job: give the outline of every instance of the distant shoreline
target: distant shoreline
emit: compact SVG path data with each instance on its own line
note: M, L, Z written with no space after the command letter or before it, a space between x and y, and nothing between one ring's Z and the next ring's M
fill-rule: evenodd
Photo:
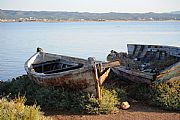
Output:
M163 13L148 12L146 13L120 13L116 12L100 13L80 12L76 12L56 11L31 11L11 10L4 10L0 9L0 22L120 22L139 21L145 22L148 21L180 21L180 11L175 11Z
M18 22L19 23L24 22L22 23L27 22L40 22L49 23L54 22L52 23L65 22L180 22L180 20L50 20L44 21L40 20L30 21L25 21L11 20L0 20L1 23L5 23Z

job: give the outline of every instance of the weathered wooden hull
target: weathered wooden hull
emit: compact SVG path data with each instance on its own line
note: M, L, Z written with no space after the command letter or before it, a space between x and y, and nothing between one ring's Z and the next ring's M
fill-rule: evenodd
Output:
M129 82L129 81L137 83L144 83L149 84L156 80L157 75L161 73L161 71L165 69L171 65L175 64L176 62L180 61L180 47L167 46L153 45L147 45L133 44L129 44L127 45L128 49L128 53L118 53L114 51L111 51L107 58L110 61L116 59L117 59L121 62L121 66L120 67L116 67L112 69L114 73L116 73L119 78L121 78L121 79Z
M128 70L123 67L117 67L112 69L114 73L116 73L117 76L121 79L127 82L141 83L150 84L151 84L151 82L155 80L155 76L152 74L150 75L149 73L149 75L144 73L138 72L132 70Z
M32 74L28 74L29 77L36 82L41 85L46 86L59 86L71 88L76 89L80 89L85 91L90 92L94 94L96 94L96 84L95 84L96 82L93 70L92 69L90 70L85 70L81 71L81 70L67 74L61 75L62 74L53 75L41 76L37 76Z
M40 85L47 86L61 86L76 89L78 89L89 92L95 95L96 96L100 97L101 93L100 92L101 86L104 81L108 75L110 71L110 68L108 68L107 64L105 64L103 65L107 67L98 71L97 65L95 62L91 63L90 64L88 60L78 58L65 56L53 54L42 52L38 52L32 56L25 64L25 69L30 79L34 80L34 81ZM51 74L38 73L33 66L35 64L37 65L47 61L52 61L58 59L67 60L70 64L71 62L74 64L83 64L83 66L75 69L60 72L50 73ZM97 72L97 70L99 74L100 73L98 76Z
M149 59L153 60L156 59L164 59L170 57L168 56L173 56L179 58L180 58L180 47L169 46L155 45L147 45L133 44L129 44L127 45L128 49L128 54L131 56L138 58L142 58L144 59L145 57L148 57L148 56L147 56L148 52L154 53L153 55L149 56L150 58ZM148 58L146 58L147 60ZM153 56L153 59L152 58Z

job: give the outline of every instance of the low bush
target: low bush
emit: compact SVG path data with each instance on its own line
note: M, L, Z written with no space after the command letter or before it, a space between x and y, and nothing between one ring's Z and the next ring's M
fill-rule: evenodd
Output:
M48 87L48 88L43 87L39 89L36 94L35 97L36 100L39 105L43 106L44 109L55 110L65 110L72 111L81 112L82 109L80 105L81 97L81 96L86 95L88 94L86 93L80 92L76 90L63 89L63 88Z
M135 99L140 101L145 102L151 105L161 107L162 109L171 110L180 110L180 81L170 81L172 82L155 83L151 85L138 85L133 88L128 92L131 97Z
M152 105L154 105L159 106L163 108L163 109L172 110L180 110L180 81L171 81L173 82L168 82L156 84L153 85L151 89L152 90L151 93L152 97L151 95Z
M46 120L49 118L44 117L42 113L40 111L40 107L35 105L31 106L24 105L25 101L26 101L25 97L19 97L17 98L9 101L5 98L0 99L0 120Z
M111 89L103 88L102 91L102 99L101 101L92 97L88 94L87 96L82 96L84 97L81 102L81 105L84 111L85 112L89 114L106 114L114 112L118 109L116 106L118 104L124 100L125 100L125 92L123 90L117 89ZM119 97L122 96L122 98Z
M0 85L0 92L1 96L4 96L9 95L9 97L13 99L14 98L19 94L21 96L25 95L27 99L26 104L31 105L35 104L36 103L41 106L42 109L49 110L59 110L66 111L64 110L75 112L81 112L91 114L105 114L110 113L118 108L115 106L118 102L126 100L126 95L124 91L120 89L109 88L105 88L102 90L103 94L103 97L101 101L100 101L90 94L85 92L83 92L80 90L74 90L66 88L67 89L60 87L45 87L37 85L34 81L30 80L27 76L22 76L10 81L5 82L1 84Z
M132 86L128 91L128 95L137 100L141 101L146 102L150 99L151 95L151 89L149 85L143 84L136 84Z
M38 85L33 81L29 80L27 76L25 75L21 76L20 76L15 79L12 79L12 81L4 81L4 82L0 84L0 96L7 96L8 94L9 98L13 99L14 98L18 95L23 96L25 96L27 100L26 103L26 104L30 104L31 105L35 103L36 102L35 95L36 93L41 87Z

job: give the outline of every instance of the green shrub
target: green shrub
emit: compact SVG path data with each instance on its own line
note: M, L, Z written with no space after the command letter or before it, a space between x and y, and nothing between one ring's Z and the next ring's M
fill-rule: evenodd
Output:
M98 102L100 102L100 106L99 111L101 113L106 113L104 114L110 113L117 109L116 106L119 102L120 102L118 98L118 94L117 91L114 90L102 89L102 94L103 96L101 101Z
M33 81L28 79L29 78L25 75L21 76L16 78L17 79L12 79L12 81L6 81L0 84L0 96L5 96L9 95L8 96L13 99L14 98L18 95L22 96L26 95L25 96L27 99L26 104L30 104L31 105L35 103L36 102L35 95L35 94L41 87L38 85Z
M139 85L135 85L132 87L131 88L128 92L130 94L128 95L137 100L138 100L146 102L147 101L151 99L150 96L151 98L151 92L150 94L151 90L151 89L149 85L141 84L137 84Z
M99 114L99 110L100 104L99 106L99 101L93 97L89 94L86 95L82 96L81 97L82 101L80 101L80 104L82 108L84 113L93 114Z
M152 99L152 104L158 106L162 107L163 109L172 110L180 110L180 81L171 81L173 82L168 82L164 83L154 84L152 87L152 93L151 91Z
M42 108L57 110L68 110L90 114L107 114L117 109L115 105L120 102L120 98L118 98L120 95L125 93L116 92L118 91L105 89L102 90L103 94L102 100L100 101L90 94L85 92L81 92L74 90L63 89L55 88L48 89L46 88L42 88L37 92L36 97L37 103L44 107Z
M26 101L25 97L19 97L17 98L9 101L5 98L0 99L0 120L44 120L49 118L44 117L42 113L40 111L40 107L35 105L31 106L24 105L25 101Z
M138 85L133 88L128 92L131 97L137 100L139 100L143 102L149 103L151 105L161 107L162 109L171 110L180 110L180 81L172 81L170 82L156 83L152 85Z
M48 88L43 87L37 91L36 96L36 100L39 105L44 106L42 107L46 109L61 110L70 110L79 112L81 110L79 102L82 94L86 95L85 94L87 93L83 93L76 90L63 89L63 88L48 87Z
M10 81L6 81L4 82L0 82L0 97L4 96L8 96L6 95L9 94L9 89L11 85L11 82Z
M30 80L27 76L21 76L11 81L5 82L1 84L0 85L1 96L5 96L9 94L10 98L15 98L16 95L24 96L24 94L27 99L26 104L31 105L35 104L36 103L41 106L42 109L49 110L60 110L65 111L65 110L74 112L81 112L91 114L105 114L110 113L116 109L115 104L119 103L118 102L126 100L126 95L124 91L120 89L115 89L113 88L103 89L103 96L102 101L100 101L93 96L88 93L84 92L80 90L74 90L66 88L67 89L60 87L45 87L37 85L34 81Z
M122 103L125 99L126 101L126 95L124 91L119 89L108 89L103 88L102 91L102 95L103 93L102 99L101 101L95 98L90 96L89 94L85 96L82 96L85 98L81 99L84 101L81 101L81 105L84 111L85 112L89 114L106 114L111 113L117 110L117 109L116 105L120 103L122 100ZM122 98L119 97L121 96Z
M179 63L169 69L165 71L158 76L158 82L151 86L152 104L158 106L160 106L165 109L170 110L180 110L180 77L179 79L180 73L180 68Z

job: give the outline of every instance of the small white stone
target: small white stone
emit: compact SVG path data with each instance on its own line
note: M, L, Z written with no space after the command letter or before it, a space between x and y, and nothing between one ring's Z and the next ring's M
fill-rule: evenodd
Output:
M122 102L121 104L121 108L125 110L129 108L130 108L130 106L128 102L126 101L127 102Z

